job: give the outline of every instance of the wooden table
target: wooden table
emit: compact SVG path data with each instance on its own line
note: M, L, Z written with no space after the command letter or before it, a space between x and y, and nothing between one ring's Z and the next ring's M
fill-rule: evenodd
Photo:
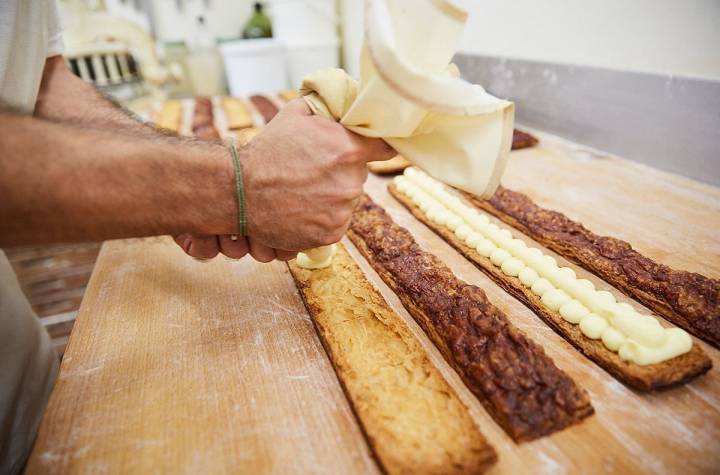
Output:
M203 263L187 258L168 238L108 242L104 245L79 314L29 465L28 473L227 473L375 473L379 472L285 265L217 259ZM366 189L400 224L409 228L423 248L432 250L462 278L485 289L490 299L519 327L544 347L555 362L589 392L597 414L581 424L534 442L517 445L506 436L459 381L392 294L349 243L350 251L371 279L419 337L433 359L467 403L483 432L501 456L492 473L708 473L720 470L720 352L699 342L712 358L716 369L687 385L649 396L631 391L573 349L521 303L511 297L396 203L384 188L388 180L370 176ZM596 154L543 134L540 147L513 153L503 182L509 187L530 194L539 204L560 210L597 232L629 240L638 250L671 266L720 277L720 190L630 162ZM599 279L579 270L599 287L608 288Z

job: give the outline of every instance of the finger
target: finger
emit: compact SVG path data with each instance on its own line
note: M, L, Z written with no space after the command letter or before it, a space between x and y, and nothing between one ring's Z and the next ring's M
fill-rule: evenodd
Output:
M190 244L186 252L191 256L198 259L212 259L218 254L220 249L216 236L192 236Z
M297 251L288 251L279 249L275 249L276 258L281 261L288 261L294 259L297 255Z
M231 235L221 235L218 239L221 253L226 256L233 259L239 259L245 256L249 251L249 244L246 238L239 236L234 236L235 240Z
M369 171L368 167L366 163L358 163L358 168L356 172L361 184L364 184L367 180L367 176L368 178Z
M355 135L360 143L360 146L363 151L362 158L365 162L376 161L383 161L388 160L397 155L397 152L388 144L384 140L376 138L364 137L355 134Z
M189 254L189 249L190 245L192 242L192 236L188 234L183 234L176 236L173 238L176 243L181 247L186 254Z
M353 211L356 209L360 201L361 197L362 196L357 196L352 202L351 206ZM351 220L349 221L352 221L352 213L351 216Z
M275 258L275 251L271 248L266 246L251 238L248 238L249 244L249 251L253 258L258 261L264 263L272 262Z

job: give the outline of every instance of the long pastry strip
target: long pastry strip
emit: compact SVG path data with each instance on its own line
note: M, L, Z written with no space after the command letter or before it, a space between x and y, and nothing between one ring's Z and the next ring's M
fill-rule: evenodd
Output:
M401 155L397 155L389 160L381 161L373 161L368 163L368 168L372 173L380 175L395 174L401 172L406 168L412 165L411 162Z
M253 122L252 115L248 107L241 99L233 97L224 97L221 101L223 110L226 118L228 129L233 130L248 128L253 126Z
M198 138L204 140L220 140L220 136L214 125L214 115L212 101L209 97L195 97L194 106L192 128L193 134Z
M235 135L238 145L246 145L259 133L259 129L252 127L247 128L239 129L235 131Z
M513 132L512 150L517 150L532 147L538 143L538 140L532 135L528 133L515 128Z
M431 362L423 349L402 320L388 305L379 293L370 283L341 244L330 267L314 270L302 269L292 261L288 266L346 393L374 451L385 472L391 474L469 474L483 472L497 460L496 453L476 427L467 409Z
M523 441L541 437L580 421L593 413L588 395L545 354L544 350L512 325L504 314L489 301L481 289L460 280L434 256L422 250L407 230L395 224L385 211L365 195L355 210L348 235L388 286L393 289L409 312L420 325L491 415L515 441Z
M482 200L466 193L466 196L472 204L494 215L566 258L596 274L629 296L636 299L671 322L720 348L720 280L712 279L696 273L673 269L656 262L634 250L629 243L612 237L599 236L561 213L540 207L524 194L500 187L490 200Z
M413 164L402 155L398 155L390 160L369 162L368 167L371 172L378 175L397 174ZM512 150L522 149L532 147L539 142L536 138L528 133L515 129L513 132Z
M153 120L157 127L177 132L180 128L182 116L182 105L180 101L176 100L169 100L164 102L154 116Z
M265 122L265 123L269 123L279 111L278 107L271 100L264 96L258 95L254 95L250 97L250 101L262 116Z
M278 97L284 102L288 102L299 97L299 95L298 90L294 89L286 89L288 90L283 90L278 93Z
M481 238L471 239L467 229L457 228L455 232L451 229L434 221L406 194L399 191L394 183L389 185L389 192L416 217L439 235L507 291L527 305L553 329L571 343L590 359L624 383L638 390L649 391L683 383L709 370L712 362L697 345L692 345L689 351L655 364L640 365L623 359L617 349L611 350L606 342L613 346L612 340L615 329L609 327L603 318L593 315L588 311L578 314L576 310L583 305L566 297L562 291L552 290L547 282L548 290L537 289L521 282L526 276L513 271L512 266L521 261L502 263L497 261L503 251L489 248L484 255L477 251L483 246L472 242L473 246L467 243ZM564 300L567 306L563 307L561 302L551 303L554 294ZM587 321L583 322L581 317L590 315ZM606 330L611 333L605 335Z

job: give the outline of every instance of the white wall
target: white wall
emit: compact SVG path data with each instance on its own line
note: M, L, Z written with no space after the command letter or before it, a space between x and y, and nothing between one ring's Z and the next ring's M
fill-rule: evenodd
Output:
M182 0L182 8L179 10L177 0L152 0L150 4L153 14L157 37L164 42L185 40L189 32L194 31L197 15L203 15L210 30L217 38L236 38L241 36L241 31L253 12L254 0L212 0L208 2L201 0ZM264 0L265 10L273 22L274 35L280 39L292 39L295 43L295 36L301 36L304 42L314 42L336 38L336 23L335 0ZM355 0L358 5L362 5L362 0Z
M469 7L471 13L460 50L467 53L605 67L616 69L716 78L720 78L720 0L542 0L463 0L463 4Z
M219 38L225 38L240 37L242 28L252 13L253 0L214 0L209 3L210 8L206 8L206 3L202 0L183 0L181 9L179 9L176 0L152 0L150 4L153 11L153 17L155 29L155 33L159 40L166 42L177 41L184 41L190 32L194 31L197 15L205 16L206 24L214 35Z
M596 66L618 69L716 78L720 79L720 0L455 0L471 12L460 48L461 52L513 58ZM357 75L357 59L362 39L362 0L342 0L346 67L351 74Z
M363 0L341 0L340 7L342 31L343 53L342 66L349 74L355 77L359 77L359 59L363 38Z

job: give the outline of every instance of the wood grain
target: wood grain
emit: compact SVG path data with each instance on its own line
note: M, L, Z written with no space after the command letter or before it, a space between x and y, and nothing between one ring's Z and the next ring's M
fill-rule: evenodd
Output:
M264 265L247 260L235 261L219 258L207 263L189 259L170 239L157 239L107 242L104 246L79 315L27 473L233 473L241 469L249 473L377 473L377 469L284 263Z
M106 243L88 288L28 470L32 473L250 472L255 473L375 473L377 469L284 265L259 265L247 260L232 262L219 258L208 263L193 262L165 239ZM370 176L365 189L398 223L411 231L419 245L437 255L459 278L483 288L491 301L507 314L512 323L545 348L554 362L589 392L597 414L582 424L540 440L516 445L488 415L443 360L397 299L350 244L348 250L391 307L405 320L437 366L460 395L500 458L491 473L718 473L720 466L720 351L699 342L717 368L685 386L646 396L628 389L575 350L516 299L509 295L395 201L386 191L387 179ZM506 186L527 193L540 205L556 209L602 233L623 238L655 260L718 278L720 273L720 190L630 162L593 153L537 132L539 146L512 153L504 179ZM577 272L601 289L610 288L593 274ZM567 262L548 250L562 265Z

